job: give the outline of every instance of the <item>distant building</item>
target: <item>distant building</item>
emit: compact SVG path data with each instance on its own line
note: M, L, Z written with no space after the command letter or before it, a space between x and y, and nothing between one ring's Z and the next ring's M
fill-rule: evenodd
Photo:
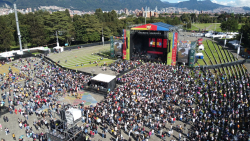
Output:
M125 7L124 12L127 16L128 14L129 16L129 12L127 8L126 9Z

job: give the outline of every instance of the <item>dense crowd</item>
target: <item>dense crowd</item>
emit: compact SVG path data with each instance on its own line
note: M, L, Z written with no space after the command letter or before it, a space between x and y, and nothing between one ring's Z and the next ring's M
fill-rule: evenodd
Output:
M85 123L81 127L84 133L85 140L92 140L98 133L98 128L102 130L101 135L104 139L107 133L111 134L116 140L149 140L153 135L162 140L172 139L187 140L248 140L249 122L249 75L229 77L225 74L216 75L209 70L190 69L182 66L168 66L158 63L142 63L139 61L118 61L110 65L110 68L115 71L125 71L131 68L136 68L120 77L117 81L123 83L113 90L109 92L105 98L94 107L87 107L83 105L76 107L82 110L82 122ZM13 114L21 114L25 118L18 120L19 128L25 128L27 138L42 140L46 140L44 133L35 133L43 126L54 132L55 121L51 118L53 116L51 111L55 111L59 114L61 107L65 106L57 103L58 97L68 94L68 96L80 90L84 90L84 86L89 84L91 76L86 75L61 69L54 64L43 60L40 58L29 58L27 59L20 59L14 66L22 70L19 74L14 73L10 70L7 79L2 78L1 88L3 101L8 101L9 107L9 111ZM37 130L31 129L28 117L34 113L38 117L42 117L42 120L33 121L33 125ZM47 112L42 111L46 106L51 110ZM3 127L8 135L7 127ZM124 138L124 134L128 134L128 138ZM178 137L174 136L178 132ZM51 117L48 121L47 117ZM17 109L18 105L21 108Z

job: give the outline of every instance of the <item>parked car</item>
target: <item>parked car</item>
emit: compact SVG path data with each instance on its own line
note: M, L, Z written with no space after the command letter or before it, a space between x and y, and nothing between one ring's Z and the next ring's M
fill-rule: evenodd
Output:
M220 32L219 33L211 35L211 38L224 38L228 35L227 34Z

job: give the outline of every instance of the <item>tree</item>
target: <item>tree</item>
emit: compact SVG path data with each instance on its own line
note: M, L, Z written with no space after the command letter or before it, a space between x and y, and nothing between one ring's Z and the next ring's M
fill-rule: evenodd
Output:
M238 31L238 21L232 18L231 18L226 21L222 22L220 28L221 26L222 31L225 31L234 32Z
M0 50L7 50L9 49L11 44L12 36L11 37L12 32L10 28L11 27L8 27L3 17L1 15L0 18Z
M30 42L31 44L36 46L45 45L48 43L49 39L48 33L44 26L41 22L39 17L34 14L30 14L29 17L29 28L30 38Z
M27 43L31 42L30 41L30 28L29 30L30 26L28 25L20 25L21 39L23 45L27 47Z
M88 38L90 42L96 42L101 40L101 36L102 26L99 21L95 15L90 15L87 17L88 21L88 25L86 27L86 34L87 34L89 38Z
M242 42L245 46L249 46L250 44L250 23L249 22L247 23L241 27L240 31L239 32L239 37L237 38L241 38L241 37L240 37L242 33L242 41Z
M100 22L104 22L105 20L103 16L103 12L101 8L97 9L96 8L95 14Z
M190 29L191 27L191 22L187 23L187 28Z
M46 30L48 30L50 36L50 40L56 40L56 32L58 32L59 37L58 35L59 40L63 41L65 43L67 42L70 46L71 42L71 37L75 36L74 35L74 26L72 25L72 21L70 17L68 16L67 16L66 12L62 12L58 11L59 12L55 12L50 15L46 15L44 18L46 19L44 21Z
M112 37L111 30L106 26L104 27L103 28L103 32L104 40L108 40L110 37L111 35Z

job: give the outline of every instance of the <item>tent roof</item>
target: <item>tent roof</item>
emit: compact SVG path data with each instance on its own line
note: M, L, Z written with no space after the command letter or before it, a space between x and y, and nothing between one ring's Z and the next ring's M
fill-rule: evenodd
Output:
M197 53L196 56L203 56L203 53Z
M113 75L109 75L100 73L100 74L97 75L90 80L93 80L107 83L111 81L117 77Z
M58 46L60 47L56 46L58 47L53 47L53 49L59 49L64 48L62 47Z
M5 57L10 57L15 56L10 52L3 52L5 53L1 53L0 56L1 57L7 58Z
M143 30L158 31L169 31L174 28L175 28L175 26L168 24L160 22L156 23L152 23L139 26L131 28L131 30Z

